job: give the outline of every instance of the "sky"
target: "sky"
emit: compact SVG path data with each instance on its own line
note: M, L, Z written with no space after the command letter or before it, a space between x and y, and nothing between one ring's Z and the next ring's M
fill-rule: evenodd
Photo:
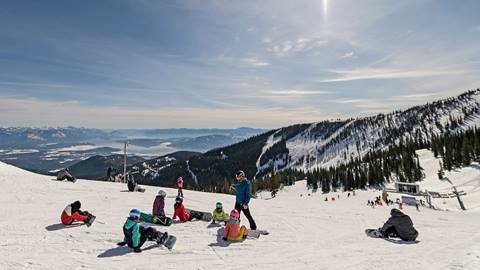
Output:
M27 1L4 0L0 2L0 126L77 126L103 128L231 128L244 126L266 128L274 128L300 123L365 116L401 109L455 95L480 87L480 0L323 0L161 1L132 0L98 1Z

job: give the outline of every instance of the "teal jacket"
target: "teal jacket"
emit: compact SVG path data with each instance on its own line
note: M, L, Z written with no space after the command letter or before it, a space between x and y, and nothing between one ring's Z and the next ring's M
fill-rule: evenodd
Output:
M129 247L134 248L138 247L140 243L140 224L134 221L129 218L128 217L123 227L124 237L125 241Z
M245 178L243 180L236 184L235 183L236 197L236 202L240 204L248 204L250 200L251 196L251 184L249 180Z

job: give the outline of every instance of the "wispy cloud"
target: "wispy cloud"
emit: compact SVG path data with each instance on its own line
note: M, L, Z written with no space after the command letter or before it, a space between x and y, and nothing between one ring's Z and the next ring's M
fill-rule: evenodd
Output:
M350 52L348 52L344 54L339 58L341 59L345 59L354 57L354 52L352 51Z
M395 96L391 98L388 99L394 101L409 102L413 102L424 101L427 99L432 98L436 98L440 99L442 97L440 93L421 93L417 94L405 95L399 96Z
M472 70L454 69L450 70L434 69L408 69L370 68L360 68L362 69L350 70L336 70L330 71L335 74L339 74L335 78L319 80L319 82L325 83L336 82L341 82L361 80L376 80L410 78L432 77L437 76L457 75L464 74L472 72Z
M330 91L318 90L307 90L293 89L290 89L286 90L270 90L264 91L266 94L284 96L296 96L315 95L319 95L332 94L334 93Z
M252 58L246 58L242 59L243 62L250 65L259 67L266 66L270 65L270 63L266 62L254 57L250 57Z
M196 128L215 127L230 127L249 126L269 128L276 128L301 122L314 122L342 116L336 113L329 113L321 112L316 108L307 106L300 108L289 109L281 107L265 108L242 107L230 108L206 108L186 107L149 109L126 107L102 106L88 106L76 104L33 99L24 99L0 98L0 105L2 116L0 120L0 126L67 126L73 123L87 127L112 128L123 128L127 126L131 128L148 128L157 127L161 128L190 127ZM160 123L153 127L151 123ZM39 120L38 115L43 115Z
M278 56L285 56L296 53L309 51L327 44L328 41L317 38L311 38L304 37L294 40L286 40L272 46L267 49L272 52Z
M369 100L365 99L336 99L338 100L334 100L333 102L339 104L353 104L366 102Z

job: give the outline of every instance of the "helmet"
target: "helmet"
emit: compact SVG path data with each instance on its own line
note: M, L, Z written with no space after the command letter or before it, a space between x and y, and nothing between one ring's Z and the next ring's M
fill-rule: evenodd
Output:
M132 209L129 214L129 217L135 219L139 219L140 217L141 212L140 211L136 209Z
M216 209L222 209L223 207L222 203L221 202L217 202L216 205Z
M157 197L158 196L159 196L163 198L166 197L166 192L163 190L159 190L158 193Z
M239 212L235 209L233 209L230 214L230 219L233 220L239 220L239 216L240 216Z
M240 170L236 172L236 177L239 177L244 178L245 177L245 173L241 170Z
M81 202L80 201L76 201L72 203L71 206L73 212L77 212L76 211L80 210L81 206Z
M183 197L181 196L177 196L175 201L178 203L183 203Z

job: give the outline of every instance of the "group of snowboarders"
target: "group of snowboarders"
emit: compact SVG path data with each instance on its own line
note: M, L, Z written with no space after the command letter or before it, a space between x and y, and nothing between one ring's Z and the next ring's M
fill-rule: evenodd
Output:
M175 245L176 238L170 235L166 232L159 232L154 228L145 226L140 222L145 222L169 226L177 219L181 222L187 222L195 219L222 223L225 225L224 233L222 238L226 241L238 242L246 238L248 234L248 229L244 226L240 226L240 213L243 212L250 224L250 229L256 230L256 224L250 212L249 204L251 197L251 183L246 177L244 171L238 171L235 176L238 182L230 187L236 193L236 200L234 208L229 215L224 211L222 202L217 202L212 213L207 213L186 209L183 203L183 178L179 177L177 180L178 191L174 206L174 213L172 218L166 217L165 210L165 202L166 192L160 189L154 200L152 210L152 214L144 213L136 209L131 209L123 227L124 236L124 240L117 245L122 246L126 245L134 250L134 252L141 252L142 245L147 241L156 241L158 245L163 245L170 249ZM76 201L66 206L61 215L61 220L64 225L71 225L74 221L84 222L87 226L91 226L96 217L88 212L80 209L81 205L80 201ZM129 190L136 191L137 186L134 182L133 187L129 186Z
M246 226L240 224L240 214L243 212L249 223L251 230L256 230L257 226L251 214L249 205L251 197L251 183L246 177L244 172L240 170L235 175L237 183L231 186L231 190L235 193L236 198L234 208L229 215L224 211L222 202L217 202L212 214L186 209L183 203L184 199L183 194L183 177L178 177L177 182L178 192L175 201L173 218L166 217L164 208L166 193L164 190L159 190L154 200L152 210L152 214L144 213L136 209L131 209L123 227L124 240L118 243L119 247L126 245L134 250L134 252L141 252L142 245L147 241L155 241L159 245L163 245L170 249L175 245L176 238L166 232L162 232L158 231L154 228L143 225L141 222L145 222L169 226L177 219L181 222L188 222L194 219L211 221L213 224L218 222L225 225L222 239L226 241L235 242L241 241L247 237L249 232ZM406 241L414 241L418 235L409 216L406 215L397 209L391 209L391 216L383 226L377 230L371 229L366 230L367 235L374 237L380 237L384 238L397 237ZM91 226L96 217L87 211L81 210L81 205L80 201L76 201L66 206L61 215L62 224L69 225L76 221L84 222L87 226Z

